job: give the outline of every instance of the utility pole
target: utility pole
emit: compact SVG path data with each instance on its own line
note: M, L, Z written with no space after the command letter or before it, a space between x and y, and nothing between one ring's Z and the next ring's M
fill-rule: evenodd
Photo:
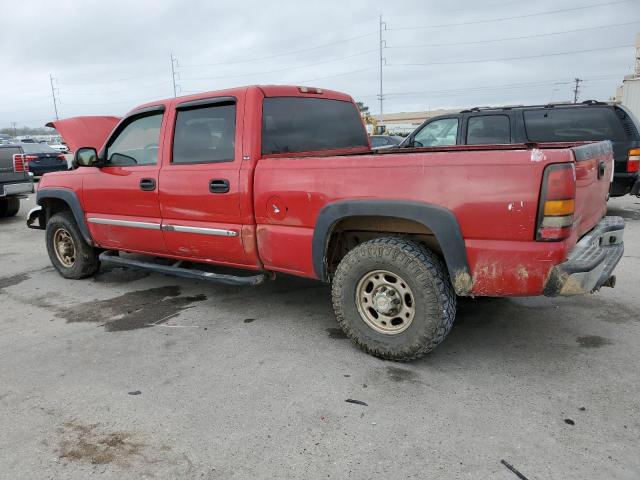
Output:
M382 19L382 14L379 17L379 75L380 89L378 98L380 102L380 124L383 124L383 102L384 98L383 93L383 66L386 62L386 60L383 56L383 50L386 46L386 42L382 39L383 30L386 30L386 23Z
M58 114L57 103L54 85L54 78L50 73L50 82L54 107L56 120L60 119L59 118Z
M17 131L16 127L17 123L15 122L11 122L12 128L13 128L14 136L15 138L17 135Z
M640 77L640 34L636 34L636 57L634 73L634 77L636 78Z
M574 102L572 103L576 104L578 100L579 92L579 85L583 80L579 78L576 77L574 80L575 81L574 94Z
M171 54L171 61L172 79L173 83L174 97L178 97L177 96L176 75L179 75L179 73L175 71L175 67L179 67L178 60L178 59L173 57L172 52Z

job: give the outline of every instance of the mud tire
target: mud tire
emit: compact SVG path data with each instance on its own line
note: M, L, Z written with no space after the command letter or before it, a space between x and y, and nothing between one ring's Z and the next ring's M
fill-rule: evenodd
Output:
M341 261L336 270L332 284L333 307L339 324L347 336L358 346L367 353L388 360L403 362L411 361L421 357L430 352L442 342L451 329L456 315L456 295L452 286L448 272L441 259L432 252L416 242L394 237L381 237L361 244L350 251ZM385 270L396 274L406 281L413 294L415 306L415 314L409 327L400 333L392 335L378 332L364 320L358 309L356 297L357 286L361 278L374 270Z
M99 251L86 243L80 232L73 216L70 212L61 212L53 215L48 221L46 225L46 244L49 257L54 267L64 278L71 279L79 279L91 276L98 271L100 264L98 257ZM68 266L61 262L56 253L56 248L54 245L54 235L61 229L67 231L72 240L75 250L75 260L72 265Z

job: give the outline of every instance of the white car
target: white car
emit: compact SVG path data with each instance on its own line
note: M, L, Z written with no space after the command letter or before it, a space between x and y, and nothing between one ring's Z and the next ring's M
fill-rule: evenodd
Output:
M63 154L69 153L69 149L67 145L63 143L59 142L52 142L47 144L49 145L49 146L55 150L56 150L61 153L65 153Z

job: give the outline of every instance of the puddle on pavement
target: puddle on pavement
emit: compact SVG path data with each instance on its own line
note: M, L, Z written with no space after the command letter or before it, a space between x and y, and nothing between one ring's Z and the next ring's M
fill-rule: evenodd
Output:
M152 324L163 324L184 310L192 307L193 303L206 300L206 296L202 294L191 296L180 296L181 290L179 286L164 286L145 290L133 291L111 299L86 302L67 308L60 309L55 317L65 319L68 323L85 322L103 323L107 332L125 331L148 327Z
M24 273L14 275L0 278L0 293L5 288L17 285L29 279L30 277L28 274Z

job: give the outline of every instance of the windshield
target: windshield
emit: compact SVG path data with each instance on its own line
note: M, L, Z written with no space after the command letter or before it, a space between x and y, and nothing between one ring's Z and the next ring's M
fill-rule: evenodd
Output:
M24 143L21 145L25 153L29 154L48 153L58 153L56 150L45 144L29 143Z

